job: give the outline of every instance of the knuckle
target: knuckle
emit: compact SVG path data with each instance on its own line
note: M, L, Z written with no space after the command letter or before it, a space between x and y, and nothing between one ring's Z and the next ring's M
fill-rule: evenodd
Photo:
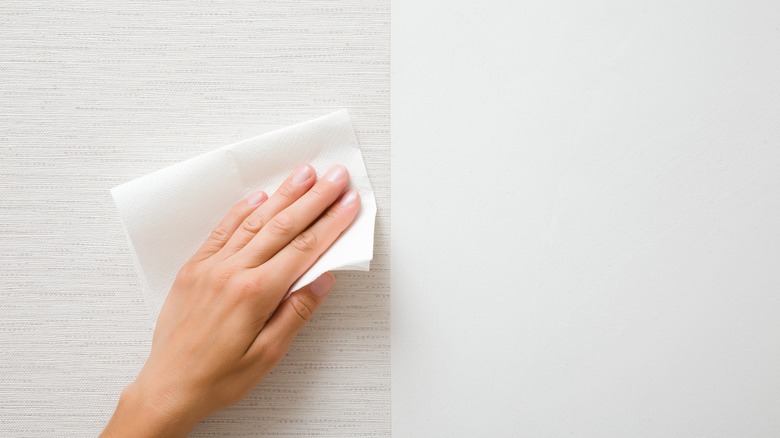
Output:
M325 197L327 193L327 189L320 184L316 184L318 185L313 186L309 191L310 194L316 197Z
M246 279L243 279L239 284L237 288L237 293L240 298L244 299L256 296L260 290L262 286L260 282L255 279L250 278Z
M176 277L176 282L187 284L192 284L197 276L197 272L195 264L191 262L186 262L179 271Z
M230 236L230 234L224 225L218 225L211 233L210 238L213 242L221 244L227 242Z
M291 245L297 250L301 252L311 252L315 251L318 247L318 243L319 239L316 233L311 230L306 230L300 234L292 241Z
M334 221L338 218L339 214L339 209L335 208L328 208L322 215L319 220L324 221L329 223Z
M235 273L233 267L219 267L221 268L213 269L209 274L210 282L214 289L214 290L219 291L225 290L229 285Z
M270 227L273 234L279 236L284 236L292 234L296 228L295 219L289 214L282 212L276 216L272 222Z
M304 322L309 321L313 316L317 306L315 302L309 297L299 293L297 294L293 294L290 298L290 302L291 306L299 318Z
M296 192L294 188L291 184L287 183L284 183L278 188L276 193L282 197L287 199L294 198Z
M249 233L256 234L262 227L264 222L263 218L258 215L250 215L242 224L242 229Z
M270 285L266 279L266 276L261 272L249 271L251 272L244 272L240 277L236 278L232 286L231 294L235 297L238 302L252 301L259 303L263 300L266 294L262 292L269 290Z

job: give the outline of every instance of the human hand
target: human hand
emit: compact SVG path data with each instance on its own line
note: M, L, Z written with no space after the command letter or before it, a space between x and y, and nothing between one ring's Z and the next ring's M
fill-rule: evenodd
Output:
M345 190L349 181L348 171L342 166L332 167L318 182L314 168L301 164L269 199L265 193L257 192L236 205L196 253L181 269L159 315L153 338L150 356L135 381L124 390L115 413L102 436L185 436L196 423L211 413L240 401L265 377L286 353L295 336L323 301L334 283L334 276L327 272L312 283L284 299L291 285L307 270L353 221L359 211L360 199L354 190Z

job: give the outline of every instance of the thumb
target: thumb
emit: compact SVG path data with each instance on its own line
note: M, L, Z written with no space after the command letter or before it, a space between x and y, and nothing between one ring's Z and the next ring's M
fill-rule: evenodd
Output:
M326 272L308 285L293 293L280 304L275 312L258 335L261 344L274 345L283 351L287 350L299 331L314 314L325 299L335 283L335 278L332 273Z

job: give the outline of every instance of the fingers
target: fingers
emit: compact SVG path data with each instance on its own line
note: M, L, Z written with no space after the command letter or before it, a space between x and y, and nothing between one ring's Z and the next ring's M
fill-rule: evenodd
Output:
M322 275L308 285L293 293L282 302L263 328L247 351L246 356L251 360L255 360L262 356L275 362L282 358L298 333L305 324L312 317L333 287L335 280L334 275L328 272Z
M244 220L263 203L269 198L264 192L260 191L252 194L234 206L225 218L220 222L197 252L194 255L191 260L196 262L204 260L222 249Z
M313 265L316 261L354 220L360 208L360 198L356 191L350 189L341 196L315 223L298 235L287 245L260 267L256 268L273 274L276 281L280 281L288 287Z
M307 192L316 181L316 172L309 164L300 164L269 199L259 208L246 217L221 251L224 258L228 257L236 253L249 243L256 234L273 218L280 212L292 204Z
M345 167L338 165L329 169L319 181L306 193L266 223L245 247L239 251L238 258L246 267L256 267L267 261L310 226L323 212L336 201L343 192L349 181L349 174Z

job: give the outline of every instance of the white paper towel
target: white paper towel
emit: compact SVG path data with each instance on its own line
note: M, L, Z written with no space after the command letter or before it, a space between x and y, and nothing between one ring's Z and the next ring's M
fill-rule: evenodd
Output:
M310 163L320 176L333 164L342 164L350 171L351 185L361 195L361 209L352 225L290 289L296 291L329 270L368 270L373 254L373 242L376 202L353 128L346 109L320 118L238 142L170 166L113 188L111 192L117 207L135 256L136 268L146 302L153 318L157 316L180 267L199 247L218 223L240 199L257 190L265 190L270 196L299 163Z

